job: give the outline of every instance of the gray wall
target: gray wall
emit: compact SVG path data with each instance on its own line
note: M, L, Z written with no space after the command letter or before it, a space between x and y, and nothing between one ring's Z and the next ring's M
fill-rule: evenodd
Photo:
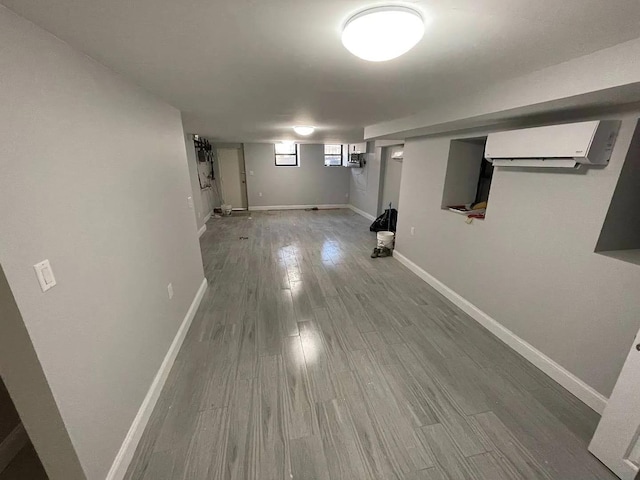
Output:
M104 479L204 276L194 215L186 203L191 192L180 113L27 21L0 6L0 69L2 76L0 123L0 260L30 338L63 421L88 479ZM59 285L43 294L36 280L32 265L49 258ZM173 282L175 296L169 301L166 284ZM29 423L16 399L16 405L28 430ZM3 372L21 367L2 365Z
M249 208L264 206L317 205L323 205L348 204L349 182L349 173L347 168L341 167L324 167L324 145L304 144L300 145L299 158L299 167L275 167L274 144L245 144L244 149Z
M382 148L374 146L374 142L367 142L367 164L362 168L349 168L350 175L349 184L349 203L353 206L363 211L373 217L377 217L379 201L383 178L381 174L382 172Z
M400 159L391 159L391 153L392 149L388 147L382 149L383 163L383 182L382 193L378 210L379 214L387 208L389 203L392 202L392 208L399 209L399 203L400 187L403 161Z
M604 395L610 394L640 324L639 267L594 253L594 249L609 206L636 123L636 118L626 116L610 163L606 168L585 170L581 173L566 173L535 170L498 169L494 172L486 220L466 224L463 216L440 209L451 137L413 139L406 142L401 187L397 250L503 325ZM415 236L410 235L410 227L415 225Z
M214 207L219 207L220 203L215 193L215 188L201 190L198 174L198 163L192 134L184 134L188 167L192 194L194 202L194 212L198 230L205 224L206 217L213 212ZM214 162L214 173L217 182L218 176L218 172L215 170L216 162Z

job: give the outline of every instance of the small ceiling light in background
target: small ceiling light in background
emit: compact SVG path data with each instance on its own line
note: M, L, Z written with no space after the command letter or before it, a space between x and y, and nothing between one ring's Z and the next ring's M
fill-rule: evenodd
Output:
M315 127L311 126L294 126L293 129L296 134L303 136L308 136L314 133L315 129Z
M422 39L425 29L425 23L420 13L411 8L400 6L384 6L368 9L351 17L343 29L342 40L344 47L358 57L368 61L378 62L390 60L404 54L410 50Z

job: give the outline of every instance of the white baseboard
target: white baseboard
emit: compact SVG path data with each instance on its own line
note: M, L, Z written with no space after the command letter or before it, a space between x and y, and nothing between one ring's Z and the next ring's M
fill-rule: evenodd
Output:
M206 232L207 228L206 224L204 224L198 231L198 236L200 237Z
M205 216L203 220L203 224L206 224L209 220L211 217L213 213L213 210L206 215Z
M357 208L352 205L348 205L349 210L350 209L356 213L372 221L373 221L377 218L369 214L362 210Z
M417 265L395 249L393 256L418 276L510 347L570 392L588 406L601 415L607 403L608 399L581 380L563 367L512 332Z
M204 278L199 288L171 345L137 413L107 476L105 480L121 480L125 475L143 433L173 364L187 333L197 310L201 302L208 285L207 280Z
M18 453L26 446L29 440L27 433L22 423L19 423L9 434L5 439L0 442L0 473L4 470Z
M326 204L324 205L285 205L263 206L253 206L249 207L250 212L251 211L282 210L299 210L311 208L326 209L332 209L349 208L349 204Z

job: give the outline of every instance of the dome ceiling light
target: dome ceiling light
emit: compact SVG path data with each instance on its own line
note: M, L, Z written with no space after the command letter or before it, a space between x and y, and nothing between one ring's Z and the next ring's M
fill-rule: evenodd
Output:
M365 10L351 17L343 28L342 43L351 53L358 57L368 61L378 62L390 60L404 54L413 48L423 37L425 29L425 23L420 13L411 8L400 6L382 6Z
M308 136L314 133L315 129L315 127L311 126L294 126L293 129L296 134L303 136Z

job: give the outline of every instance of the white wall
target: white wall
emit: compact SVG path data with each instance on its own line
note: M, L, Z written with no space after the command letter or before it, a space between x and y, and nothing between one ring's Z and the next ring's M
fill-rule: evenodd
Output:
M636 116L624 120L610 164L605 168L572 173L497 168L494 172L486 220L466 224L464 217L440 209L450 141L454 137L420 138L408 140L405 144L396 250L405 256L520 337L605 396L610 394L640 323L640 267L594 253L594 249L609 206L636 123ZM410 227L415 225L415 236L410 235Z
M267 206L314 205L337 205L348 204L349 182L349 173L347 168L341 167L324 167L324 145L303 144L299 146L299 167L275 167L274 144L244 144L244 150L249 208Z
M378 217L378 211L379 199L382 186L382 147L375 147L374 142L367 142L367 160L366 165L362 168L349 168L350 175L349 186L349 197L351 205L372 217Z
M0 97L0 261L56 404L88 479L104 479L179 327L204 277L194 215L186 203L191 192L180 113L5 8L0 6L0 70L3 76ZM49 258L59 285L42 294L31 265ZM166 286L171 281L176 295L169 301ZM51 480L75 478L73 471L67 477L53 475Z
M201 189L198 174L198 162L192 134L184 134L187 159L192 195L194 202L194 213L196 218L197 228L199 229L204 225L207 218L213 211L214 207L219 207L220 203L215 193L215 188ZM214 161L214 173L217 181L218 175L216 170L216 166Z

